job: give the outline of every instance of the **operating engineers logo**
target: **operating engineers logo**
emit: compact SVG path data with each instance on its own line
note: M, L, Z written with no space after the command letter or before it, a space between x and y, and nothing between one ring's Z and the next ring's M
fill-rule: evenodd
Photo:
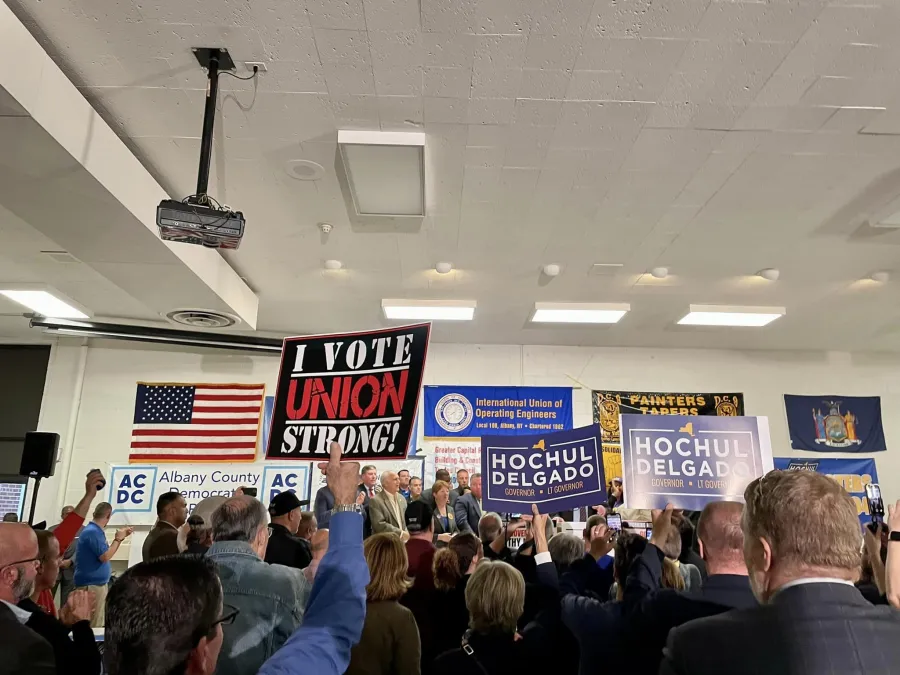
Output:
M450 393L439 399L435 407L435 419L440 427L449 432L454 433L461 431L470 425L474 416L474 410L469 400L463 395L456 393Z

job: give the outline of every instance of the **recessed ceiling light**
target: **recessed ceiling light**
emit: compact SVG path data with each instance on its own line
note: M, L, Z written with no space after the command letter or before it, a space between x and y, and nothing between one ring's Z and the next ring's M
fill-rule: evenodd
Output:
M874 281L881 283L887 282L890 278L890 274L886 271L877 271L872 274L870 278Z
M446 274L452 271L452 264L449 262L438 262L435 267L436 272L440 274Z
M543 272L546 276L553 277L558 276L561 270L560 266L557 264L548 264L543 267Z
M749 307L705 305L690 305L690 312L677 322L681 325L717 326L762 327L786 314L786 309L782 307Z
M437 301L391 299L383 299L382 304L385 318L393 320L445 320L464 321L473 319L477 301L435 300Z
M342 269L342 262L338 260L334 259L329 259L324 262L325 269L330 270L338 270Z
M577 323L604 324L617 323L630 309L630 305L623 303L536 303L534 313L530 321L537 323Z
M0 290L0 294L42 316L49 318L72 319L85 319L89 318L87 314L71 305L45 290Z
M323 166L311 160L298 159L286 162L285 167L285 172L292 178L303 181L314 181L319 180L325 175L325 170Z
M659 279L663 279L667 277L669 273L668 268L659 266L661 267L655 267L650 270L650 274L655 278Z
M773 268L767 268L759 271L756 275L760 277L769 281L777 281L780 276L780 270Z

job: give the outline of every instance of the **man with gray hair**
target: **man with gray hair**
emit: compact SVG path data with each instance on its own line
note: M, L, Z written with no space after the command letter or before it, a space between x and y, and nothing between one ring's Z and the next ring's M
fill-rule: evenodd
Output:
M382 473L381 478L382 489L374 498L370 500L369 511L370 520L373 533L389 533L399 535L404 542L410 538L405 521L407 502L399 493L399 477L396 472L388 470Z
M224 595L224 603L240 611L232 624L223 626L224 637L216 675L240 675L257 672L265 661L284 644L300 624L311 587L301 570L264 562L269 536L266 508L256 498L242 495L227 499L212 515L212 545L206 555L217 564Z
M548 548L552 560L555 564L560 575L568 570L571 565L584 557L584 544L582 539L576 535L569 533L559 533L554 535L549 539Z
M856 505L840 484L824 474L806 471L773 471L747 485L742 519L743 557L749 572L750 585L761 605L690 622L671 631L660 673L699 675L777 673L804 675L839 673L843 675L870 675L894 673L900 663L900 620L894 608L870 605L853 585L860 569L862 540Z

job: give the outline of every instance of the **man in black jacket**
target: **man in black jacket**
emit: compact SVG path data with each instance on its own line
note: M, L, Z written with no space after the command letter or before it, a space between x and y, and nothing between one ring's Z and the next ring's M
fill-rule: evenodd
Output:
M842 487L826 475L806 471L774 471L750 483L744 492L745 504L742 522L745 558L753 591L761 605L694 621L671 631L660 673L682 675L784 673L795 675L820 675L825 672L846 675L886 675L896 673L900 659L900 619L893 608L870 605L853 585L861 564L861 537L856 505Z
M302 511L302 505L295 493L287 491L278 494L272 498L268 509L271 520L269 541L266 549L265 562L272 564L279 564L299 569L303 569L309 565L312 559L312 553L309 539L298 536L301 525L305 521L304 531L310 538L315 529L315 519L312 513Z
M722 613L732 609L758 606L751 589L743 556L743 534L741 530L742 504L735 502L713 502L704 507L698 526L699 548L710 574L702 588L683 593L661 587L664 542L674 536L678 527L673 522L671 509L658 514L654 522L651 542L631 567L625 584L625 602L631 610L626 633L626 650L634 656L629 670L637 675L657 675L668 633L673 628L693 620Z

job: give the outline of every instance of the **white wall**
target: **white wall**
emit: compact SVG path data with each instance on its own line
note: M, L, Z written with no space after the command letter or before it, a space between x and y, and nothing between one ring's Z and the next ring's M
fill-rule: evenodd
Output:
M900 356L799 352L743 352L723 350L689 350L433 344L429 349L426 384L550 385L611 389L744 392L747 415L769 416L774 455L821 455L790 450L783 408L782 394L881 395L888 452L874 454L887 499L900 497ZM86 350L83 391L75 422L73 452L67 453L66 428L75 405L82 352L77 343L58 342L52 352L40 428L63 434L58 475L42 486L37 517L56 521L59 508L83 495L83 481L88 469L127 462L136 381L265 382L269 393L274 391L278 358L210 350L171 349L123 342L92 341ZM574 409L576 427L593 423L589 389L575 388Z

